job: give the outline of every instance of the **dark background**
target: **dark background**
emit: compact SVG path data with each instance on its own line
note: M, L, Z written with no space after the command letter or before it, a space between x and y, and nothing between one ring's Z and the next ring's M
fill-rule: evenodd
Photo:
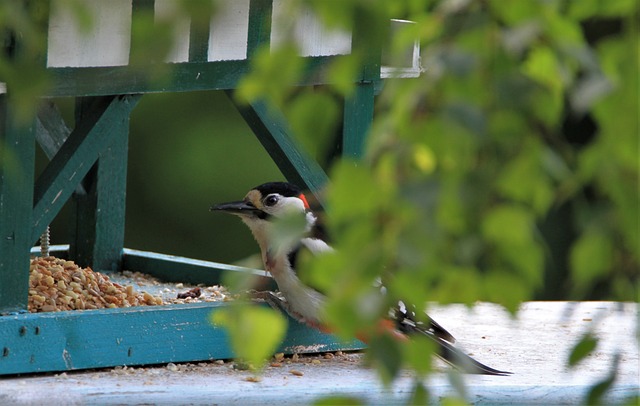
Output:
M212 203L241 199L250 188L264 182L284 179L277 167L241 117L224 92L199 92L144 95L132 114L130 123L125 247L220 262L234 262L258 251L248 230L237 218L208 211ZM52 224L51 244L67 244L71 233L68 217L71 203L67 203L63 211ZM70 100L58 100L57 103L71 127L72 106ZM43 154L39 154L39 167L44 167L47 161Z

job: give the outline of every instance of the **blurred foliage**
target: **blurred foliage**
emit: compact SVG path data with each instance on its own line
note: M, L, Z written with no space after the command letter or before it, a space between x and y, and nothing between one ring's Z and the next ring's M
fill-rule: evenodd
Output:
M326 308L329 320L345 338L368 329L398 299L420 304L430 300L471 303L480 300L498 302L514 313L521 302L532 298L636 300L640 259L638 232L638 6L636 2L601 2L525 1L505 7L502 1L351 1L292 2L312 7L328 26L351 30L362 15L370 16L366 32L385 32L384 24L392 17L416 21L399 32L386 44L391 54L400 56L418 37L426 72L418 79L386 80L380 93L364 159L359 163L341 160L330 168L331 182L327 190L328 224L337 252L309 262L300 271L326 291L331 299ZM361 52L342 57L328 67L329 89L294 89L291 80L302 73L270 76L277 66L298 67L301 60L290 63L291 48L296 46L293 36L291 42L261 58L253 71L240 85L239 94L246 99L265 99L284 111L303 112L309 99L334 94L349 97L362 72L351 68L367 61ZM381 338L370 343L370 356L387 382L399 371L397 343ZM295 114L295 134L306 144L316 142L314 118ZM372 297L371 285L380 275L388 288L387 298ZM577 347L569 362L576 363L595 342L587 340ZM425 357L403 357L405 363L421 372ZM336 127L341 117L328 114L323 129ZM254 84L268 82L268 89L260 89Z
M328 224L337 252L303 264L302 273L329 292L328 320L344 338L366 330L399 299L415 303L493 301L515 313L522 301L536 299L637 301L640 264L638 146L638 23L640 8L636 0L599 1L525 0L505 6L503 0L340 0L287 0L291 15L309 6L330 29L355 31L352 54L336 57L323 71L331 85L309 88L293 86L307 72L294 35L271 49L264 47L253 53L252 72L243 79L235 95L240 101L264 100L288 117L295 137L332 175L327 190ZM146 95L132 115L127 218L127 246L226 261L255 252L247 231L231 218L211 218L207 210L211 202L235 199L253 185L282 177L223 93ZM29 120L35 110L35 100L51 86L44 62L49 1L1 1L0 6L0 81L5 83L20 118ZM385 58L401 60L417 38L425 71L418 79L386 79L376 100L375 116L367 138L365 155L360 161L338 160L344 98L353 96L356 83L375 67L379 42L385 47ZM409 366L422 376L431 370L429 357L414 355L432 350L420 340L404 348L382 336L372 340L369 358L386 382L391 382L401 367ZM169 53L169 22L141 14L133 24L131 62L137 69ZM207 2L186 2L182 13L197 17L195 24L204 30L216 7ZM598 343L586 335L566 362L576 366ZM81 26L90 27L93 19L80 1L66 0ZM587 402L598 402L615 379L615 364L609 377L591 390ZM415 21L388 37L388 22L392 17ZM416 378L414 404L428 399L428 392ZM389 294L380 298L370 286L381 276ZM244 325L229 326L233 337L252 337ZM168 70L150 71L150 79L167 80ZM273 316L249 315L259 325ZM464 387L452 376L452 383L463 396ZM219 322L239 319L221 314Z
M220 309L210 315L211 324L225 327L229 333L229 341L236 356L249 364L252 369L261 369L268 358L264 357L274 353L284 338L286 330L286 321L284 315L264 307L252 306L240 306L234 305ZM257 335L260 339L256 340Z
M37 96L45 93L49 85L48 77L45 72L45 65L42 56L46 54L46 30L49 13L48 2L1 1L0 6L0 67L0 82L5 83L9 92L15 91L12 95L15 106L16 122L27 121L35 112L35 105L34 100Z

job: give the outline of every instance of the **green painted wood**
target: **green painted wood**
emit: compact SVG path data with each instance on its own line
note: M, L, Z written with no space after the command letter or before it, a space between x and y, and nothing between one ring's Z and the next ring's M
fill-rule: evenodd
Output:
M247 58L250 58L261 45L266 45L270 43L271 27L273 4L273 0L250 0L247 46Z
M124 248L123 253L123 263L122 268L126 270L143 272L166 282L217 285L221 284L222 272L242 272L254 275L256 289L275 289L276 285L271 277L267 276L264 271L221 263L199 260L176 256Z
M284 117L273 107L268 106L260 101L247 105L240 104L230 97L249 126L270 155L285 177L291 182L308 189L319 197L319 193L328 180L327 175L317 162L308 156L290 135L290 130Z
M75 219L74 235L71 246L70 258L82 265L105 271L120 271L124 242L127 162L129 123L129 112L125 111L122 115L113 118L109 138L109 142L100 153L94 168L88 172L83 182L87 193L73 193ZM80 102L78 118L79 123L88 115L92 114L91 104L95 101L90 98Z
M365 141L373 119L375 90L373 82L357 83L354 93L349 98L345 99L343 118L342 156L353 159L360 159L364 152Z
M35 152L35 119L20 124L15 121L16 115L6 94L1 94L0 99L0 314L23 311L27 309L28 282L29 276L29 251L32 245L31 231L33 191Z
M120 120L128 120L129 113L135 106L140 96L124 96L111 98L101 98L97 106L76 127L58 153L47 167L36 183L34 194L34 202L33 225L31 233L33 243L53 219L67 200L77 185L84 177L99 157L99 153L107 147L114 132L114 123Z
M162 64L158 67L168 70L169 74L165 80L152 80L149 71L158 68L151 64L148 69L136 69L126 66L102 67L58 68L48 68L47 70L51 75L51 88L45 96L56 97L96 96L103 95L212 90L227 90L236 88L239 81L250 69L250 60L235 60L231 61L197 62ZM327 83L321 76L311 74L338 57L334 56L302 57L310 73L296 85L311 85Z
M352 95L345 99L343 117L342 153L345 158L360 159L364 152L364 144L373 119L374 109L374 102L377 84L381 82L380 75L382 45L379 40L384 36L369 32L371 25L366 15L358 15L355 21L352 36L352 51L363 56L363 64L361 76Z
M37 116L36 139L45 154L50 161L53 158L69 136L71 131L67 126L56 105L52 102L44 100L38 107ZM82 184L79 184L76 188L76 192L81 194L86 193Z
M209 315L229 305L221 302L163 306L146 306L129 308L30 314L23 314L0 317L0 375L9 374L60 371L127 365L139 365L175 362L189 362L233 358L225 331L221 328L212 326L208 321ZM286 337L278 351L288 353L298 353L355 349L363 348L363 344L357 340L345 344L333 336L323 334L289 319L289 326Z
M210 26L211 15L203 15L191 14L191 20L189 38L189 62L207 62L208 58ZM200 11L196 7L195 12Z
M129 47L129 60L132 65L139 65L142 58L153 58L154 56L149 53L147 48L149 45L147 36L138 34L148 29L149 22L154 20L154 16L155 0L131 0L131 39Z
M49 160L53 158L68 137L71 131L67 126L58 109L54 103L46 100L38 105L37 119L36 139Z

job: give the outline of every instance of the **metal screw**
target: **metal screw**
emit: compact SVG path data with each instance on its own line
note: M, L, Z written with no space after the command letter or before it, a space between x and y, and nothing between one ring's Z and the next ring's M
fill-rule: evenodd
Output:
M50 241L50 227L48 226L47 225L46 229L40 237L40 248L42 257L48 257L49 255Z

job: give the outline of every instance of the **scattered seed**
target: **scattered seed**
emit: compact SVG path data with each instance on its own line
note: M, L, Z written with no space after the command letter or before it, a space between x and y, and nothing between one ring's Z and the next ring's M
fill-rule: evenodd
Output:
M89 268L81 268L72 261L67 261L53 257L36 257L31 260L30 269L28 307L29 312L44 312L70 310L97 309L108 307L129 307L133 305L154 305L163 304L162 299L148 294L136 293L132 286L124 287L110 281L108 276L95 272Z

